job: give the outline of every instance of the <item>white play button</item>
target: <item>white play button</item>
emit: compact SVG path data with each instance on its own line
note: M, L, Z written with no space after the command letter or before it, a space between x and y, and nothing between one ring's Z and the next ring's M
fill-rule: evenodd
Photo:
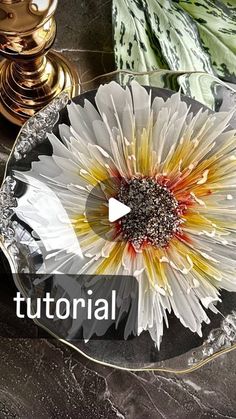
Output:
M114 198L110 198L109 201L109 222L114 222L121 218L129 213L130 213L131 209L127 206Z

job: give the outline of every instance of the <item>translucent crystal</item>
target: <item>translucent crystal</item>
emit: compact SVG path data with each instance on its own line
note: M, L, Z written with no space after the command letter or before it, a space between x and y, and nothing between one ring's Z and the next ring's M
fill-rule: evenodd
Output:
M12 241L14 237L14 230L12 227L12 222L11 217L12 219L13 210L17 205L17 201L14 195L14 188L15 182L11 177L7 177L4 182L2 188L0 192L0 235L6 239Z
M207 357L213 355L214 351L213 345L212 347L210 344L205 344L202 350L202 353L203 357Z
M232 346L236 341L236 312L232 311L221 323L221 328L213 329L209 334L206 340L203 344L198 350L193 352L191 357L187 360L189 365L193 365L206 358L216 353L225 348Z
M41 143L46 139L47 133L51 132L53 128L57 122L59 117L59 111L63 109L69 101L69 97L67 93L63 93L55 99L45 108L39 112L33 117L26 122L19 135L17 144L15 148L14 155L15 159L18 160L25 157L26 154L36 145Z

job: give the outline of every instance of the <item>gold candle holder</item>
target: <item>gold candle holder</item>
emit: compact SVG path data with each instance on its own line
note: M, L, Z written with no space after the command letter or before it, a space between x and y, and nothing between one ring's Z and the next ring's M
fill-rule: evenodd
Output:
M54 16L58 1L56 0L0 0L0 52L6 60L0 61L0 113L14 124L21 125L29 118L46 105L56 96L65 89L73 94L73 87L78 81L78 76L76 71L72 64L67 61L62 55L54 51L48 52L54 42L56 34L56 24Z

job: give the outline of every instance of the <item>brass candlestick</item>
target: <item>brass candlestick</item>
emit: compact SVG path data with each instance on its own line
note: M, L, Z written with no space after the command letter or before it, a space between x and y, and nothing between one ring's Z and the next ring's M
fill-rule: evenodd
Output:
M67 87L72 94L73 92L73 87L78 81L77 73L73 66L60 54L54 51L48 52L55 39L56 33L56 23L54 18L54 14L57 6L57 0L0 0L0 52L5 58L0 64L0 112L9 120L15 124L21 125L49 102L63 90Z

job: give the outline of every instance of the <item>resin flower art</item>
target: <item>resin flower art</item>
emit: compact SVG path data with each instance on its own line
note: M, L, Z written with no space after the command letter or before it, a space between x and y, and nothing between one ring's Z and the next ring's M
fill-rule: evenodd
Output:
M138 334L147 329L158 348L162 339L164 324L168 327L168 313L173 312L184 326L201 335L202 322L209 322L207 311L218 312L216 305L220 300L220 290L236 291L235 224L236 153L235 131L230 128L230 121L234 113L215 113L202 109L194 114L179 93L172 94L165 102L161 97L154 96L152 88L148 90L135 82L123 89L118 83L113 82L99 87L93 104L86 99L82 107L72 102L68 105L69 125L61 124L59 139L53 134L48 135L53 149L51 156L40 156L40 160L33 163L30 172L14 174L21 180L35 186L37 193L26 202L17 212L18 216L32 226L45 248L47 255L44 268L48 272L58 271L76 274L133 275L138 281L139 295ZM131 213L112 223L108 219L108 200L112 197L131 208ZM48 228L50 228L50 238L57 237L61 245L54 248L47 245ZM49 190L53 194L55 206L50 211ZM75 241L78 245L78 251L67 250L75 248ZM68 238L73 236L73 247ZM59 201L63 211L59 210ZM40 199L43 195L49 198Z

